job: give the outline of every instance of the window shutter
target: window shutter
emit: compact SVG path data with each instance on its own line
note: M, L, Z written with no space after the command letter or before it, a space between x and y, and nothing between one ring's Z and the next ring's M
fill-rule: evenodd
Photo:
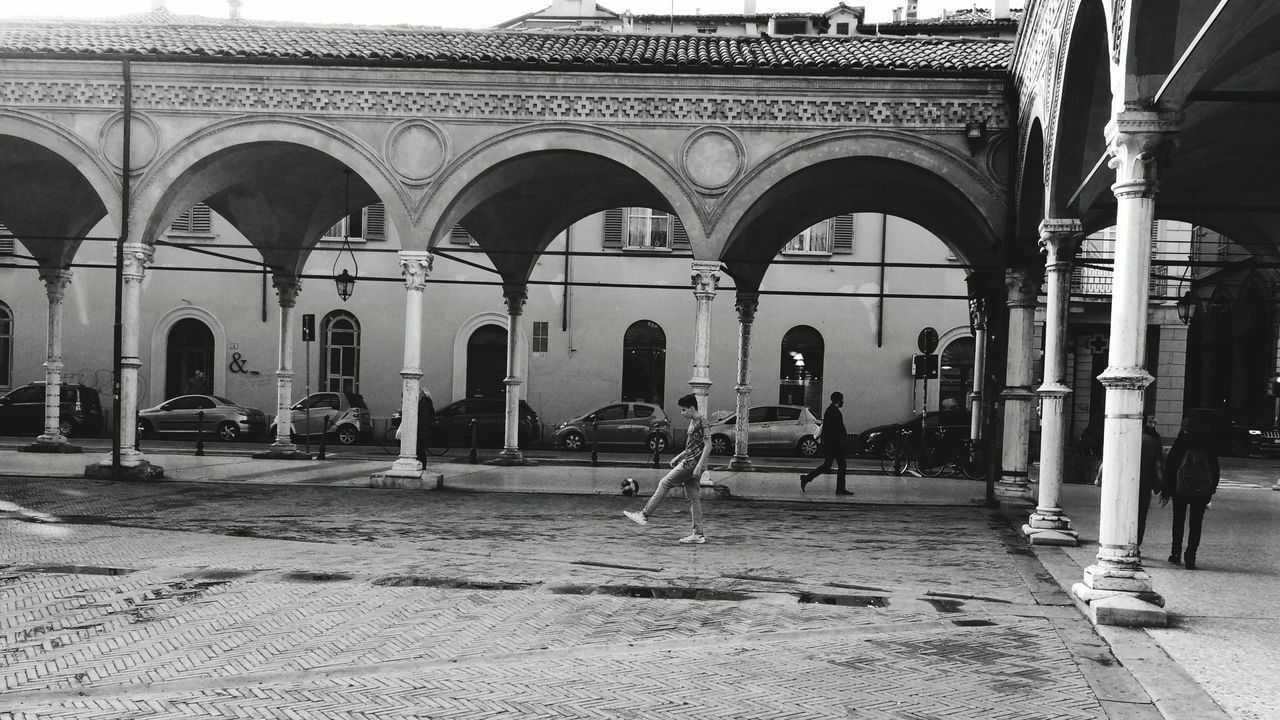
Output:
M687 250L691 248L688 234L680 219L673 214L671 216L672 222L672 242L671 247L675 250Z
M853 221L853 215L837 215L832 222L832 252L836 254L851 254L853 250L853 236L854 232Z
M385 205L378 203L365 208L364 236L366 240L385 240Z
M211 219L211 212L210 207L202 203L197 203L191 210L191 232L199 234L212 234Z
M604 218L603 248L615 248L620 249L622 246L622 239L625 211L621 208L613 208L605 211Z
M452 244L465 245L470 245L473 239L471 235L460 225L454 225L451 230L450 241Z
M12 256L16 254L16 241L7 227L0 223L0 256Z

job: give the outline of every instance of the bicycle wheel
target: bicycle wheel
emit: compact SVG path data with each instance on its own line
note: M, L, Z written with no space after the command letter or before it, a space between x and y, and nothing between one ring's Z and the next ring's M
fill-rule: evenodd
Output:
M885 446L881 456L881 469L884 474L894 476L901 476L906 472L910 459L908 454L905 448L892 443Z
M940 476L951 460L951 453L942 447L936 446L928 446L922 449L920 457L917 463L917 467L922 475L928 477L936 477Z
M964 477L974 480L986 480L989 469L987 460L984 453L980 452L963 453L959 460L960 469Z
M382 448L384 452L389 455L398 455L400 451L400 442L395 436L397 428L393 426L388 426L383 435L382 442Z
M442 440L435 437L431 437L426 440L425 450L427 454L434 456L441 456L445 454L450 450L450 446Z

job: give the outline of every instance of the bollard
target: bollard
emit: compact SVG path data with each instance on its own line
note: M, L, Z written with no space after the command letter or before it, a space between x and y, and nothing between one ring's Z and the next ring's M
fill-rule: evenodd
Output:
M471 440L469 461L473 464L478 463L478 435L477 422L474 418L469 421L469 423L471 434Z
M311 433L310 414L311 408L308 406L305 410L305 422L306 432L304 436L304 449L308 454L310 451L310 443Z
M598 464L598 451L597 453L598 446L597 439L598 435L597 428L597 421L593 420L591 425L592 437L591 443L592 441L591 463L593 466Z
M195 455L198 456L204 456L203 425L204 416L205 414L203 410L197 412L197 439Z
M660 467L660 463L661 447L659 443L655 441L653 454L652 455L652 467L656 469Z
M330 423L330 418L326 415L323 419L323 426L320 438L318 451L316 459L321 460L326 460L326 452L327 434Z

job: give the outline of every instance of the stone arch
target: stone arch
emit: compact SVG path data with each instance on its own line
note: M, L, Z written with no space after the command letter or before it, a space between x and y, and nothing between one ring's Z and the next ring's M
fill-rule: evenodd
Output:
M633 138L608 129L572 123L543 123L527 125L495 136L461 154L440 172L428 195L417 205L417 224L430 239L431 247L446 241L453 225L462 224L477 240L487 251L518 249L525 252L540 252L564 227L592 213L619 206L644 205L677 214L686 225L695 257L707 257L704 210L689 182L664 158ZM536 170L564 174L576 179L567 189L529 182ZM522 264L493 259L505 278L518 281L534 260ZM515 227L503 219L518 216L522 221Z
M212 375L213 390L211 394L218 395L225 394L227 377L227 345L225 328L216 315L206 309L195 306L185 306L172 309L160 317L151 333L149 364L151 371L149 375L148 398L163 398L165 394L165 374L156 370L165 367L170 332L179 321L190 318L203 322L212 332L214 340L213 370ZM139 397L139 407L143 407L144 399Z
M1054 212L1064 216L1081 217L1081 208L1090 206L1092 199L1102 192L1110 192L1110 181L1105 173L1095 177L1085 198L1079 184L1085 180L1099 159L1106 155L1105 127L1112 113L1111 84L1112 66L1108 56L1107 12L1100 0L1085 0L1076 4L1061 40L1063 59L1052 80L1055 92L1051 101L1049 125L1045 128L1048 142L1047 193Z
M978 160L932 140L901 131L855 129L828 133L789 145L750 169L715 211L712 241L736 280L743 286L756 285L781 243L812 224L841 213L871 211L900 216L917 223L939 236L966 262L994 261L989 252L1007 226L1007 202L1001 187L983 172ZM841 187L840 194L827 192L831 187ZM784 207L788 212L771 214L774 209Z
M485 312L474 315L460 325L456 332L453 345L452 362L451 402L466 397L466 375L468 343L473 333L482 326L493 324L506 328L508 319L507 314L496 312ZM525 382L519 385L521 399L526 399L529 379L524 371L528 366L529 350L528 338L521 326L517 334L517 349L516 356L522 366L517 375L524 378ZM447 403L437 403L438 408Z
M203 201L214 192L233 186L245 174L217 161L250 147L273 146L310 153L327 161L325 168L331 172L318 194L325 193L333 212L323 217L308 218L305 231L311 235L304 241L312 241L350 210L340 208L344 194L342 168L351 169L350 204L357 207L380 201L385 205L388 220L395 226L402 241L413 241L413 227L409 218L407 190L375 149L345 129L305 118L289 116L256 116L234 118L209 125L176 142L160 155L136 185L134 211L140 239L145 242L157 236L176 216L196 202Z
M944 380L943 359L951 348L960 340L974 340L974 336L968 326L956 326L940 333L937 352L939 359L939 379L927 381L933 384L930 390L930 397L935 405L929 410L942 410L941 406L944 399L943 394ZM962 409L968 406L967 396L959 402ZM972 382L972 374L967 378L971 388Z
M1039 222L1045 217L1058 216L1046 206L1044 155L1045 151L1042 127L1038 117L1031 120L1016 187L1015 205L1016 209L1015 230L1015 237L1019 242L1038 237Z

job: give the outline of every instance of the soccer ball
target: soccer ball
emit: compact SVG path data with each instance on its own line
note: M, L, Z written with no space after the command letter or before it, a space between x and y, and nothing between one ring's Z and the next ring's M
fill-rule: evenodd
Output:
M639 491L638 483L633 478L627 478L621 482L621 494L628 497L636 495Z

